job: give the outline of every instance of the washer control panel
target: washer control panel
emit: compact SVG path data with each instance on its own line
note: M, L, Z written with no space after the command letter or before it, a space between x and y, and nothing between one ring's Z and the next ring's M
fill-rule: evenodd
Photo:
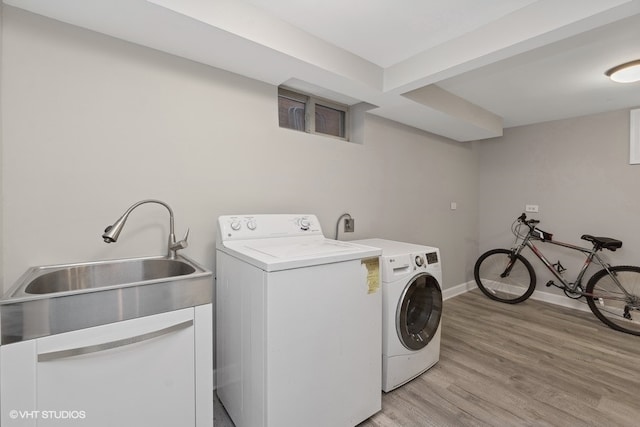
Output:
M428 267L435 266L439 263L439 259L438 252L434 251L435 252L417 253L413 254L412 257L415 269L424 269Z
M218 234L217 239L221 241L232 240L239 240L280 237L295 237L307 235L323 235L318 219L315 215L307 214L262 214L260 215L226 215L218 217Z
M433 264L437 264L439 261L438 252L428 252L430 253L426 253L426 260L429 265Z

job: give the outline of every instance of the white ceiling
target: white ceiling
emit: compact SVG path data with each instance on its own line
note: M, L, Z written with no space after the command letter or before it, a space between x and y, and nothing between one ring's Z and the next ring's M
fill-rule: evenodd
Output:
M395 1L391 0L313 0L309 1L291 0L246 0L246 2L259 8L266 12L300 28L307 32L357 55L381 67L388 67L422 52L427 49L469 32L536 1L534 0L495 0L491 1L463 0L432 1L416 0Z
M640 106L640 83L624 85L608 81L603 72L615 65L640 58L640 0L211 0L4 0L4 3L76 25L276 85L285 84L351 104L365 104L371 113L460 141L482 139L502 135L502 128Z

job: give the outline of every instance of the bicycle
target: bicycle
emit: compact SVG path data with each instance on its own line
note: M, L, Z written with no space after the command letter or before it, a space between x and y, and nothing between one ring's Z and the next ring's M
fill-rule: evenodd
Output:
M527 246L553 275L560 284L551 279L545 286L555 286L563 290L566 296L575 299L585 297L589 308L597 318L612 329L631 334L640 336L640 267L627 265L613 266L603 261L598 252L604 249L614 251L622 247L622 241L605 237L596 237L584 234L580 238L593 244L592 249L554 240L553 234L542 231L535 226L541 221L526 218L524 212L512 225L512 231L516 236L514 247L510 249L493 249L480 256L474 267L474 276L477 286L487 297L500 302L513 304L523 302L532 295L536 286L536 274L530 262L521 253ZM570 282L562 275L566 270L559 261L553 265L532 242L539 241L581 252L587 257L574 282ZM594 262L603 268L592 275L583 290L582 282L587 269ZM520 234L521 226L529 227L526 234Z

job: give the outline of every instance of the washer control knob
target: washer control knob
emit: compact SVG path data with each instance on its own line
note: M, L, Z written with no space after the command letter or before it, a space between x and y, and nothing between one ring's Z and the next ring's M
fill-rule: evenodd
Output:
M241 226L241 225L240 221L236 220L233 220L230 225L231 229L235 231L236 231L240 230Z
M249 230L255 230L257 226L255 220L249 220L246 225Z
M301 229L305 231L309 229L310 227L310 222L308 218L301 218L299 221L299 225Z
M421 256L419 255L415 257L415 262L418 267L422 267L424 264L424 258Z

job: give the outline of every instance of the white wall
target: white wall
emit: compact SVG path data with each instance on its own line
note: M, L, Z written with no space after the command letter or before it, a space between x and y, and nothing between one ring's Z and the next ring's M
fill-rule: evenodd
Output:
M613 264L640 264L640 235L637 231L640 218L640 200L638 186L640 179L640 165L629 165L629 110L628 110L507 129L504 136L496 139L476 142L479 153L480 168L479 191L479 248L481 252L496 247L510 247L514 239L510 231L510 225L520 213L524 212L525 204L539 204L540 214L528 214L542 221L539 228L553 233L556 240L590 246L579 237L584 234L617 238L623 241L623 248L615 252L603 251ZM541 243L540 247L555 263L559 258L564 266L573 268L567 278L573 279L583 260L572 251ZM537 290L558 294L557 290L543 286L552 277L527 249L527 255L539 276Z
M439 246L443 252L445 288L465 282L477 254L477 154L469 143L457 143L371 116L366 117L363 144L353 144L278 128L275 87L14 9L5 6L3 34L3 169L4 260L2 264L6 290L28 266L67 262L161 254L166 249L167 211L156 205L144 205L132 214L117 244L105 245L99 235L131 204L146 197L167 201L175 211L178 238L190 226L190 246L184 253L214 269L215 219L223 213L314 213L319 216L326 235L333 235L338 215L348 211L356 220L356 233L342 237L352 239L377 236ZM451 200L459 203L456 211L448 210Z
M4 4L0 2L0 165L2 165L3 141L3 133L2 118L3 120L2 109L3 100L2 93L2 85L3 79L2 72L3 66L2 68L3 57L2 53L3 39L3 18ZM4 232L3 209L0 209L0 268L2 268L3 262ZM3 174L0 169L0 204L3 199ZM0 290L3 290L3 278L1 273L0 276Z

